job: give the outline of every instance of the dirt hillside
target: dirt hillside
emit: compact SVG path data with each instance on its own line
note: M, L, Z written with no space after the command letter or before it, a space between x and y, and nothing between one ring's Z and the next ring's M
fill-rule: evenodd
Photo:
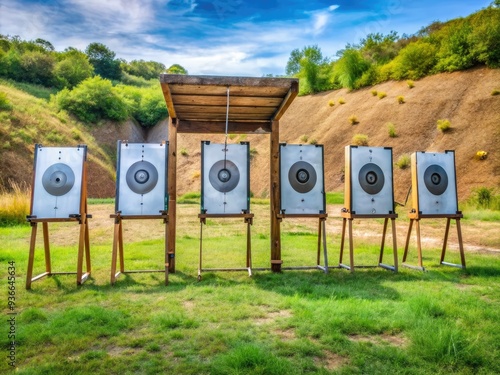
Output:
M308 142L314 140L325 146L325 182L327 191L343 190L344 146L351 144L354 134L360 133L368 136L370 146L392 146L395 163L402 154L418 151L434 151L455 150L459 199L466 199L476 186L500 187L500 95L492 96L493 89L500 89L500 69L477 68L469 71L435 75L414 82L414 87L410 89L406 82L391 81L372 87L350 92L345 89L296 98L280 122L280 141L291 143L303 143L303 134L308 137ZM192 135L180 134L178 141L179 156L178 161L178 194L200 190L200 140L224 143L224 135ZM257 197L266 197L269 193L269 136L265 135L232 136L229 142L249 141L254 154L251 164L251 190ZM396 201L403 201L411 184L410 168L402 170L394 166ZM449 119L452 129L444 134L435 127L437 119ZM397 135L394 139L390 137L387 126L388 122L394 123ZM486 160L475 160L475 153L481 150L489 152ZM373 90L387 93L386 97L382 99L372 94ZM355 115L359 122L352 126L348 120L351 115ZM398 104L397 96L404 96L404 104ZM166 135L164 122L163 131L155 130L156 134ZM346 104L339 104L339 98L344 98ZM335 102L334 106L328 105L331 100ZM148 141L158 141L149 137Z

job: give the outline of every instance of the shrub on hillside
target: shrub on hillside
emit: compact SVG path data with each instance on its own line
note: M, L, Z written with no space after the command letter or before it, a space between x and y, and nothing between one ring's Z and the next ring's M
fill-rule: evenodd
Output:
M379 99L382 99L386 97L388 95L384 92L378 92L378 95Z
M388 129L388 133L391 138L395 138L397 135L395 126L392 122L388 122L386 125Z
M500 90L498 89L494 89L493 91L492 89L491 95L493 96L500 95Z
M342 97L338 99L339 104L345 104L346 102L344 98Z
M2 92L0 92L0 110L8 110L12 109L12 106L10 102L7 97L6 93Z
M353 114L354 115L349 116L348 120L351 125L355 125L355 124L359 123L357 116Z
M415 87L414 81L412 80L407 80L406 82L408 87L411 89Z
M378 93L377 90L371 90L372 97L373 96L377 96Z
M487 158L488 152L484 151L477 151L475 155L475 158L478 160L485 160Z
M367 135L363 134L355 134L352 139L352 143L353 145L362 146L368 146L369 144L369 140Z
M412 79L418 79L430 73L436 64L437 60L436 54L437 50L436 46L426 41L419 40L419 41L410 43L400 51L398 55L390 64L392 64L391 78L399 80L407 78Z
M444 133L444 132L448 131L451 127L451 124L449 120L447 119L441 119L437 120L437 129Z
M112 85L111 81L97 76L84 81L72 90L64 89L55 95L51 97L51 101L56 105L58 109L64 109L76 116L80 120L87 123L95 123L102 119L107 119L117 121L122 121L128 118L128 110L126 102L122 96L118 94L116 89Z
M328 103L329 106L332 107L335 105L335 101L333 100L329 100Z
M300 137L300 141L303 143L307 143L307 142L309 138L309 136L305 134Z
M405 103L404 96L400 96L402 95L398 96L397 95L397 100L399 104L401 104Z
M406 154L402 154L395 163L397 167L401 169L405 169L409 167L411 163L411 158L409 154L405 153Z

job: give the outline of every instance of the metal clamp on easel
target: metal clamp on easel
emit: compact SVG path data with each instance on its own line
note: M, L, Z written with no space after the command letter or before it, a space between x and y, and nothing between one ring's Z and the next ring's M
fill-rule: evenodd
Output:
M87 213L87 174L86 167L87 145L80 145L73 147L44 147L40 144L35 144L33 185L30 210L30 215L26 218L32 227L26 281L26 289L31 289L31 283L47 276L62 274L76 274L76 285L82 285L90 276L91 270L88 219L93 217ZM80 225L78 246L77 265L77 272L52 272L48 226L48 222L76 222ZM42 223L45 261L45 272L33 277L34 258L38 223ZM84 255L86 262L86 273L83 272L83 263Z
M240 214L199 214L198 216L200 220L200 243L199 258L198 277L198 281L202 280L201 279L201 275L202 271L236 271L247 270L249 275L252 276L251 242L251 225L253 224L253 220L254 214L248 213L242 213ZM247 224L246 259L246 267L242 268L202 268L203 242L203 225L206 225L206 218L243 218L245 223Z
M454 151L447 150L443 153L419 152L411 154L412 182L412 200L413 208L408 216L410 220L405 246L402 265L409 268L425 271L422 261L420 226L420 220L428 218L446 218L447 220L440 260L440 264L460 268L466 268L460 221L463 216L458 209L458 199L456 182L455 159ZM456 222L457 233L461 264L450 263L444 261L446 253L450 224L453 218ZM406 264L413 223L415 223L417 243L418 266Z
M357 266L358 268L379 267L396 272L398 271L397 245L395 219L399 216L395 213L394 198L392 160L392 147L365 147L349 145L345 147L345 184L344 207L340 213L343 219L342 234L340 249L339 266L354 272L353 219L370 219L383 218L384 222L378 266ZM394 266L383 264L383 258L388 219L391 219ZM349 224L349 265L343 264L343 253L347 220Z

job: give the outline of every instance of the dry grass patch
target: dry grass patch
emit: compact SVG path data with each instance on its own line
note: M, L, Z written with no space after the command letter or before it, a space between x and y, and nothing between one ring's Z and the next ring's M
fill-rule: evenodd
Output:
M323 350L324 357L315 357L314 362L316 366L324 368L330 371L338 370L349 362L348 358L339 355L331 352L327 350Z
M387 344L401 348L405 348L407 344L407 340L405 337L398 335L380 334L382 335L350 335L349 338L350 341L360 343L368 343L376 345Z
M275 322L276 319L281 318L288 318L292 316L292 315L291 311L287 310L281 310L279 311L275 311L267 313L264 317L254 319L255 324L258 325L262 325L269 324Z

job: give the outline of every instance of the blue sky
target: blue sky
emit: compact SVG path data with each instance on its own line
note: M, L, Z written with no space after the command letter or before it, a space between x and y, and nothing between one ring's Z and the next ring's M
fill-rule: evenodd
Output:
M186 68L190 74L256 76L268 74L284 74L286 64L292 50L310 45L318 45L325 56L331 57L348 43L356 43L370 33L378 32L386 34L392 30L402 33L412 34L433 21L444 21L454 18L468 15L489 5L493 0L391 0L385 1L327 0L250 0L44 0L0 0L0 35L17 35L26 40L42 38L52 42L57 50L61 51L70 46L83 50L92 42L103 43L116 53L117 57L130 61L136 59L159 61L168 66L177 63Z

